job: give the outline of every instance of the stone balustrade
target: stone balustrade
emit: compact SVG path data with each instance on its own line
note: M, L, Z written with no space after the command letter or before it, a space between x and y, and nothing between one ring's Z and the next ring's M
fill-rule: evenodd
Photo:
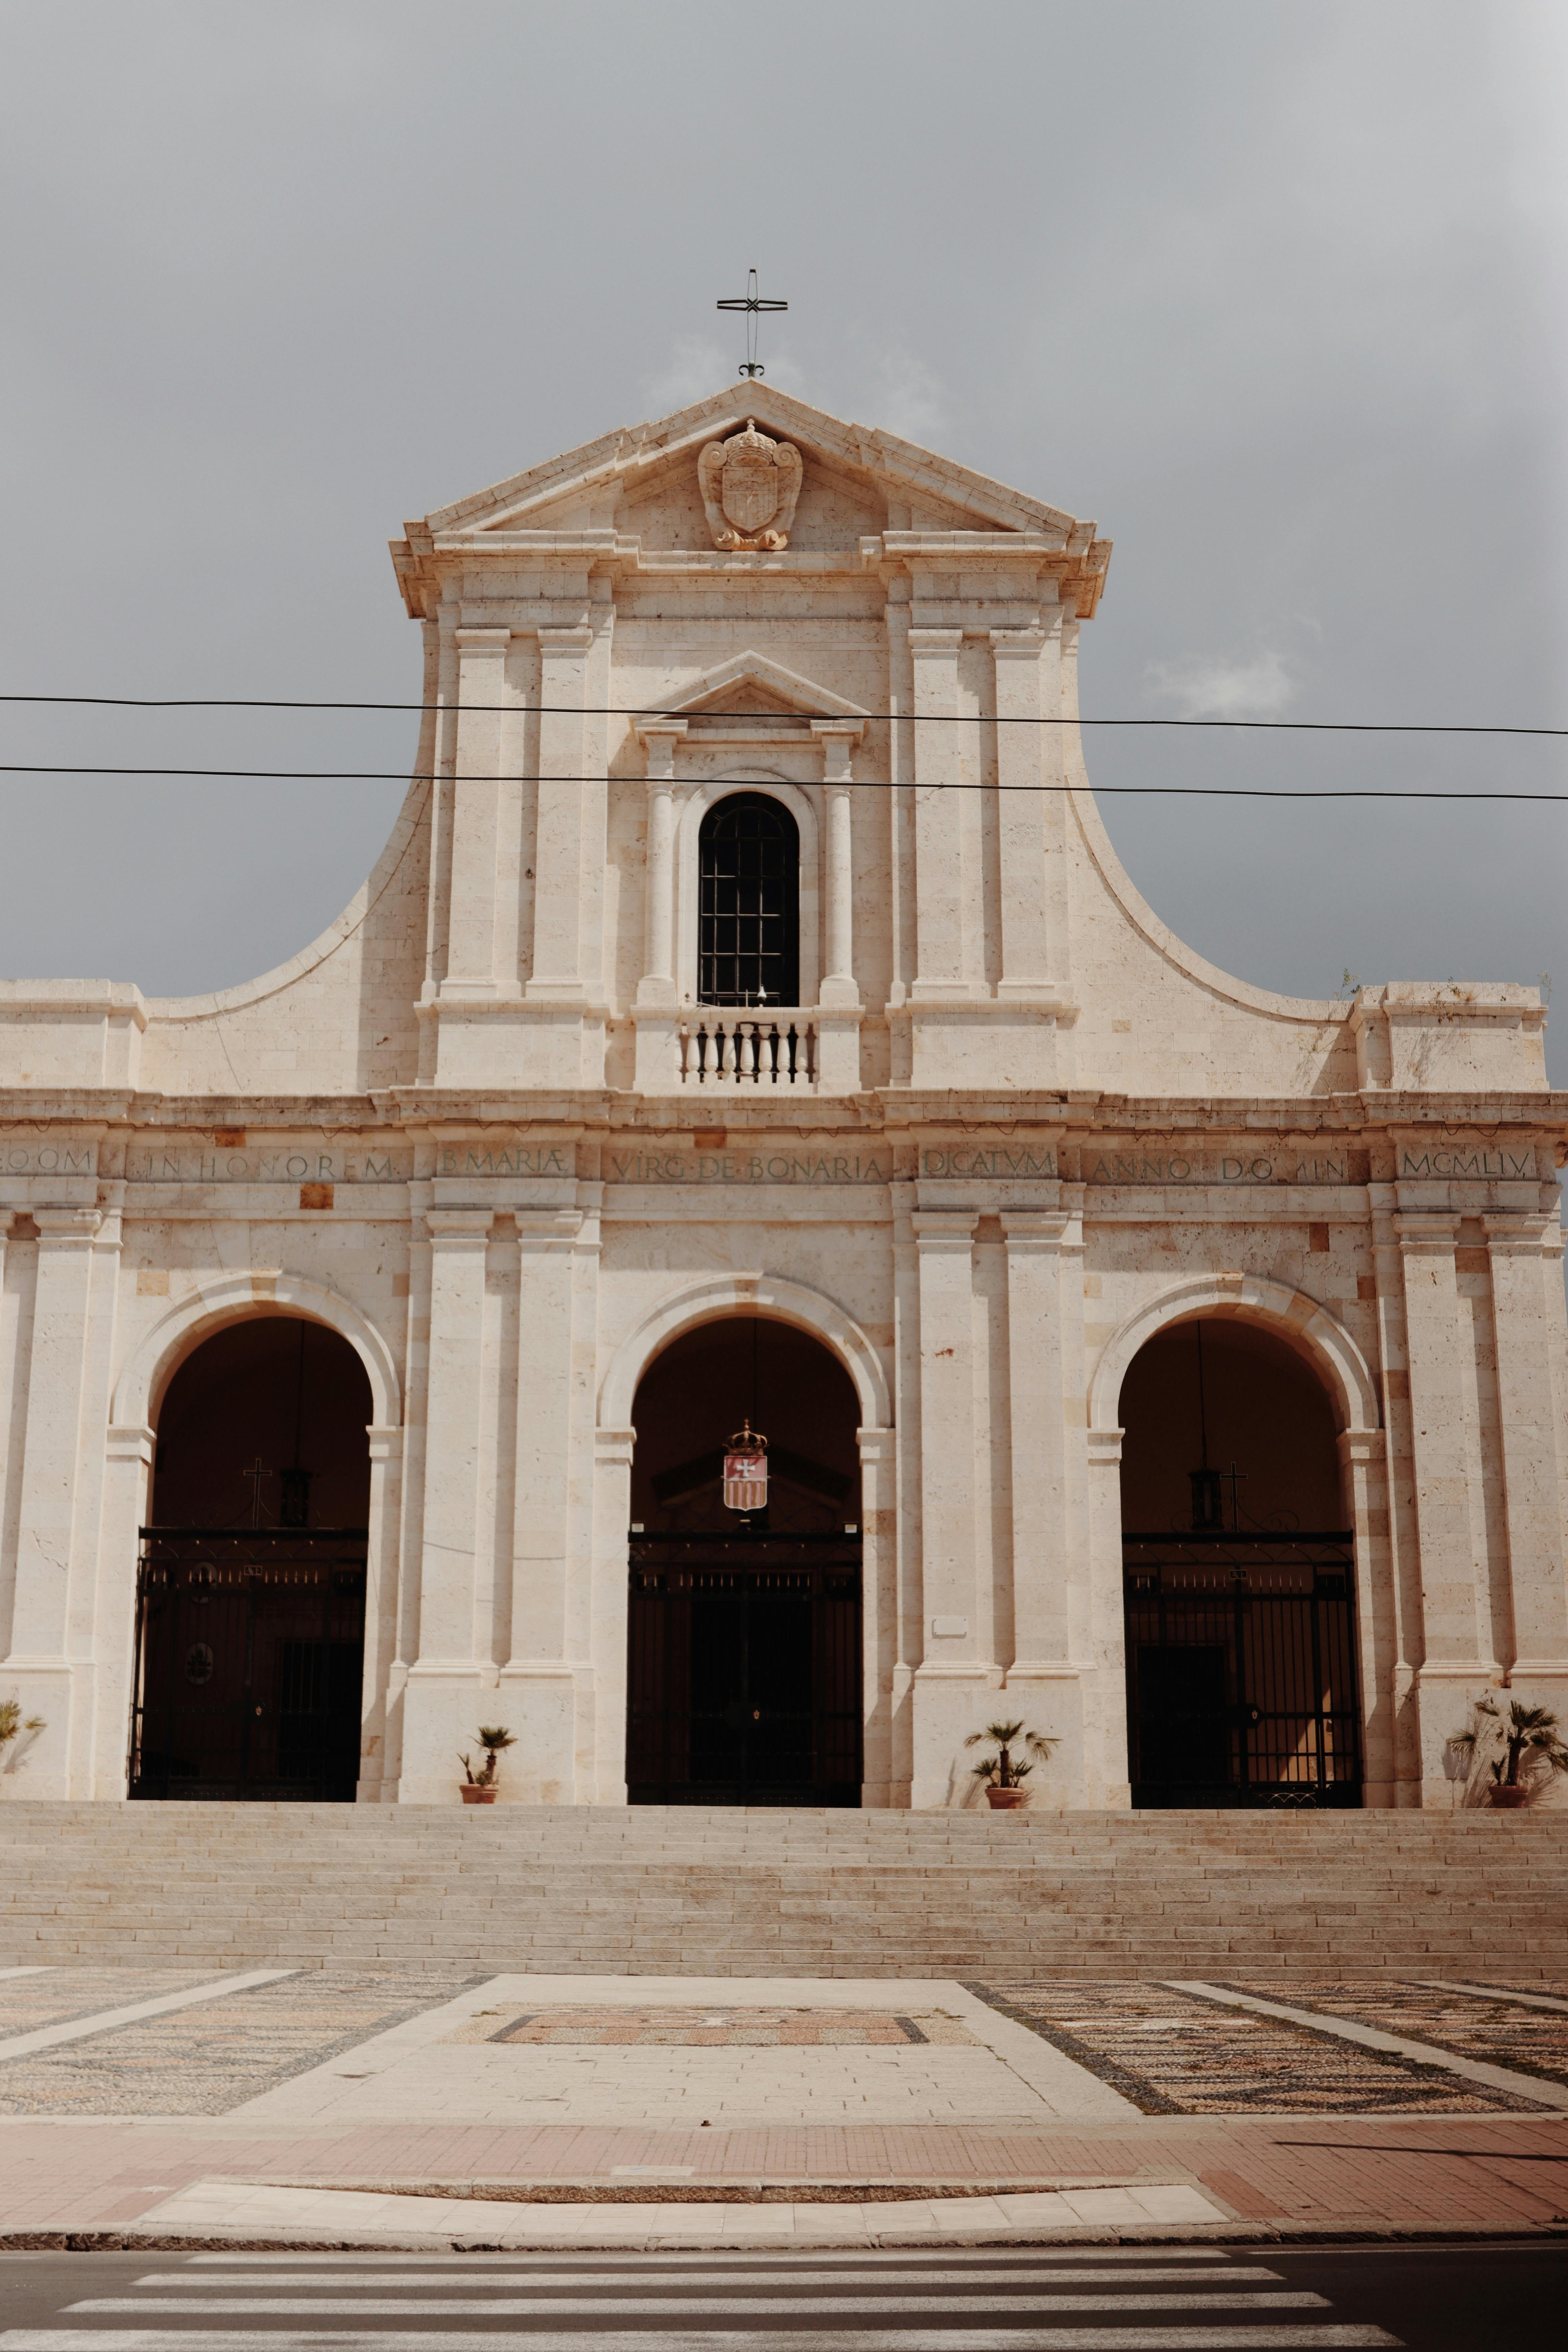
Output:
M793 1087L815 1091L818 1083L817 1029L813 1016L798 1009L782 1009L767 1013L716 1008L686 1017L679 1024L675 1038L679 1084L726 1087Z

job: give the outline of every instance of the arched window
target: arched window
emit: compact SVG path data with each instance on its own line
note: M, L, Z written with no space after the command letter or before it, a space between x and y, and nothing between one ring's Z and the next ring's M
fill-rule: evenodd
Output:
M719 801L705 815L700 833L699 1002L721 1006L794 1005L799 999L799 833L793 815L780 802L765 794L742 793Z

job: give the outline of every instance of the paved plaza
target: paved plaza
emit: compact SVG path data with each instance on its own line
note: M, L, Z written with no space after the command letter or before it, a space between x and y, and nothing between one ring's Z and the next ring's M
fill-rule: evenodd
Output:
M1568 2226L1568 1982L1521 1989L1410 1979L998 1981L548 1976L405 1969L200 1970L57 1968L0 1971L0 2242L122 2232L180 2240L382 2244L908 2243L1026 2238Z

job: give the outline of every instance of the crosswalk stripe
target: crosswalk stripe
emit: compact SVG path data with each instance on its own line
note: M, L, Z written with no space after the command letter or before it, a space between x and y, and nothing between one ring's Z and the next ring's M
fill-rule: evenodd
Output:
M808 2301L779 2295L693 2295L678 2291L663 2295L500 2297L480 2302L477 2297L432 2299L335 2298L324 2305L321 2297L91 2298L67 2305L65 2315L126 2314L274 2317L344 2316L418 2319L483 2315L500 2317L679 2315L735 2316L825 2312L840 2317L860 2312L917 2315L930 2309L930 2297L923 2294L887 2295L869 2290L858 2296L813 2294ZM964 2311L1023 2313L1049 2308L1075 2312L1227 2310L1328 2309L1327 2299L1308 2289L1284 2289L1220 2293L972 2294L964 2298Z
M1125 2327L924 2328L816 2330L806 2338L800 2330L688 2328L443 2332L436 2341L441 2352L801 2352L806 2344L812 2352L1373 2352L1373 2347L1400 2347L1402 2340L1376 2326L1360 2324L1228 2326ZM257 2331L21 2329L0 2332L0 2352L191 2352L194 2341L205 2352L259 2352ZM266 2331L263 2352L412 2352L406 2331Z
M1037 2259L1011 2267L910 2271L910 2284L962 2287L1032 2284L1125 2284L1132 2277L1143 2284L1230 2283L1240 2284L1284 2284L1280 2274L1264 2267L1236 2265L1177 2268L1162 2263L1130 2273L1125 2267L1063 2267L1051 2255L1047 2265ZM365 2288L452 2287L450 2272L371 2273L353 2273L352 2284ZM606 2270L549 2273L558 2284L582 2289L623 2288L637 2282L628 2273ZM311 2288L318 2294L336 2294L336 2288L318 2273L280 2271L265 2277L268 2293L289 2288ZM854 2267L821 2269L814 2254L809 2263L786 2272L790 2284L808 2286L843 2284ZM183 2271L152 2273L133 2281L134 2288L212 2288L211 2275ZM470 2284L475 2289L530 2284L538 2274L510 2268L492 2270ZM228 2284L261 2286L259 2281L230 2280Z

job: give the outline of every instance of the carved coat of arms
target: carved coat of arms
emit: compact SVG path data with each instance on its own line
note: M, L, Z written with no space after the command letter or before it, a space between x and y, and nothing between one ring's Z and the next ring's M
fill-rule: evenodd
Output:
M778 550L785 548L804 474L799 450L764 436L749 418L744 430L727 440L705 446L699 461L699 483L715 545L722 550Z

